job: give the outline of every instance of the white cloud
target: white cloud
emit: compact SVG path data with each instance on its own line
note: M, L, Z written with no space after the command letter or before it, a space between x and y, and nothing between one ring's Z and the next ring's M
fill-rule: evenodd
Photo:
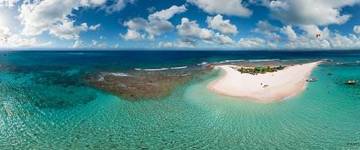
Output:
M285 47L289 48L298 49L321 49L319 48L326 49L330 49L331 47L331 45L328 40L312 39L310 39L302 36L295 40L296 41L291 41L285 44Z
M99 28L100 28L101 24L95 24L97 25L93 25L89 27L89 30L95 31L96 30Z
M196 46L196 42L190 39L183 39L181 40L180 40L175 43L175 47L184 48L194 48Z
M141 36L147 34L147 38L151 40L160 35L166 32L171 31L174 27L170 21L167 20L171 18L175 15L184 12L187 10L184 5L180 6L176 6L174 5L167 9L159 11L149 15L147 20L146 20L142 18L135 18L128 21L124 23L124 26L128 27L128 32L121 36L125 39L128 40L137 40L142 39ZM143 34L141 33L146 32Z
M134 3L135 0L114 0L112 4L108 6L104 6L103 8L103 10L104 8L107 13L111 13L116 12L121 10L129 3Z
M332 32L326 27L322 29L315 25L307 25L305 26L300 26L299 28L305 32L301 35L297 36L297 38L293 40L289 40L285 45L285 47L290 48L299 49L303 48L314 49L349 49L360 48L360 37L353 34L343 35L336 33Z
M107 48L108 47L106 43L102 41L92 40L91 43L92 44L88 47L93 48Z
M194 48L196 46L196 42L192 40L188 39L181 39L183 40L178 40L174 42L159 42L158 47L163 48Z
M21 5L20 10L20 15L21 23L24 25L23 34L27 35L32 36L38 35L52 27L52 26L58 22L59 22L68 18L74 8L77 7L77 2L70 0L45 0L43 1L34 1L32 4L30 1L26 1Z
M267 34L272 34L272 33L277 31L278 29L279 28L272 25L267 21L260 20L256 25L256 27L254 31L257 32Z
M48 46L52 43L44 43L40 42L35 38L30 38L22 37L22 36L15 33L11 32L9 28L5 27L0 27L0 48L9 48L28 47L41 47Z
M73 45L72 48L80 48L84 47L84 45L83 41L79 40L76 40Z
M293 41L297 39L297 35L295 31L293 29L291 25L286 25L288 26L283 26L285 27L281 28L281 32L287 36L290 41Z
M213 17L207 17L207 21L206 19L209 28L216 30L224 34L234 34L238 33L237 27L229 22L231 21L229 20L224 20L222 15L217 15Z
M279 31L279 28L270 24L268 21L264 21L260 20L256 25L256 27L253 31L257 33L263 34L263 35L267 36L267 38L274 40L279 40L280 36L276 33Z
M175 47L175 44L172 42L166 42L160 41L158 45L158 47L163 48L170 48Z
M187 18L182 18L181 20L181 24L176 26L178 33L184 41L188 41L185 43L188 43L192 45L195 45L196 41L201 41L206 43L211 44L230 45L234 43L234 42L229 36L219 33L215 33L215 32L211 30L206 28L202 28L198 25L196 21L191 21Z
M181 24L176 27L178 31L178 34L183 37L188 38L198 39L210 41L213 39L213 34L214 34L211 30L204 28L200 28L196 21L191 21L187 18L182 18L181 20Z
M191 3L197 6L202 9L206 12L212 14L219 14L237 16L246 17L251 15L252 13L252 11L245 7L242 0L187 0L187 2Z
M135 18L133 19L132 19L124 23L124 26L128 27L129 29L136 30L141 30L145 28L145 27L149 25L148 24L147 20L146 20L142 18Z
M357 25L353 27L353 31L358 34L360 34L360 25Z
M216 33L215 35L215 39L218 44L223 45L230 45L235 43L230 37L222 34Z
M24 1L20 7L19 11L20 13L19 18L21 22L24 27L22 33L28 36L34 36L39 35L48 30L51 34L63 39L76 39L79 35L80 31L88 31L84 29L84 23L78 26L73 25L75 21L69 17L73 16L72 11L78 9L81 7L94 7L99 6L104 4L105 0L83 0L79 1L75 0L45 0L41 1ZM72 33L68 32L75 31Z
M0 36L2 40L4 40L8 39L11 35L11 33L9 29L5 27L0 27Z
M170 8L156 12L152 14L149 16L149 20L156 19L163 20L167 20L171 18L176 14L182 13L188 10L186 8L184 5L180 6L176 6L174 5L170 7Z
M309 38L314 39L325 39L329 37L330 32L328 28L326 26L323 30L319 29L319 27L315 25L302 25L304 26L300 26L300 30L301 29L306 32L306 36Z
M16 4L19 0L0 0L0 8L3 7L10 7L10 8L15 6Z
M341 12L344 7L348 6L352 6L360 2L360 0L276 0L272 1L267 1L265 5L270 8L273 16L286 24L305 25L321 25L338 24L342 24L348 21L351 16L350 14L344 14Z
M255 37L256 38L241 38L238 43L238 47L243 48L253 49L268 48L275 48L276 45L271 45L273 44L269 43L266 41L264 39Z
M124 39L127 40L140 40L144 38L144 36L140 34L140 33L135 30L131 29L128 29L126 33L126 34L120 36Z
M356 49L360 48L360 37L351 34L347 36L341 35L337 33L336 32L330 40L331 46L334 48L350 48L348 49L358 48Z
M94 7L99 6L105 4L106 0L80 0L80 5L83 6Z
M170 21L158 19L157 18L155 19L156 18L149 20L147 27L145 27L145 30L148 34L148 39L150 39L151 40L155 38L155 36L159 36L164 33L172 30L174 27Z
M85 43L81 40L76 40L72 46L72 48L108 48L107 44L105 42L96 40L91 40L91 43L85 44L87 43Z
M85 23L82 23L82 24L78 26L74 26L74 21L68 20L64 20L64 22L62 22L53 26L53 27L49 29L49 33L52 35L53 35L62 39L71 40L78 40L80 37L80 32L85 31L92 30L96 30L99 26L100 28L100 24L96 24L98 25L87 27L89 26Z

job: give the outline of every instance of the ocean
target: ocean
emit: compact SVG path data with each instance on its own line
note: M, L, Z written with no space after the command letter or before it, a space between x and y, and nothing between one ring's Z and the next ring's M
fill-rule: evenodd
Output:
M0 55L0 149L157 149L360 149L360 85L349 86L343 83L348 80L360 80L360 51L17 51L2 51ZM99 72L110 72L122 75L135 70L147 70L151 71L171 69L184 69L210 63L225 63L243 61L257 62L270 60L299 62L316 60L325 59L330 63L321 64L311 75L319 81L310 83L307 88L302 94L284 101L267 104L260 104L218 95L211 92L206 88L207 84L215 79L219 75L215 73L207 74L178 87L168 96L161 99L151 100L130 101L102 90L89 86L85 80L87 76Z

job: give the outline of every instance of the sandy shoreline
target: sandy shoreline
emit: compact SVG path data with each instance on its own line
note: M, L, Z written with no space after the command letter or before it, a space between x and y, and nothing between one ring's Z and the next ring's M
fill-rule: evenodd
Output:
M234 65L224 65L216 66L215 69L220 69L225 72L220 78L212 82L208 85L208 89L216 93L227 96L242 98L251 100L262 103L269 103L275 101L280 101L285 99L291 97L295 96L305 90L307 84L306 80L310 77L312 70L318 66L322 61L312 62L313 63L300 64L286 67L285 69L276 72L261 74L253 75L249 74L241 73L235 69L233 69Z

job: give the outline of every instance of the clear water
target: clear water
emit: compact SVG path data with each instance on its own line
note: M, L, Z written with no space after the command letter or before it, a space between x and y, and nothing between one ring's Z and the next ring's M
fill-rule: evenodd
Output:
M347 86L342 83L346 80L353 79L360 80L360 52L352 52L6 52L0 53L0 149L360 149L360 86ZM206 75L179 88L168 97L161 100L147 100L135 102L131 102L87 86L83 80L85 76L98 71L104 71L125 72L137 67L146 68L181 66L186 65L190 66L203 62L214 62L235 59L276 59L287 60L330 59L335 62L328 64L323 64L313 72L313 76L317 77L319 81L310 84L305 92L298 96L285 101L269 104L258 104L217 95L208 91L205 86L218 75L216 72ZM328 73L334 74L329 77Z

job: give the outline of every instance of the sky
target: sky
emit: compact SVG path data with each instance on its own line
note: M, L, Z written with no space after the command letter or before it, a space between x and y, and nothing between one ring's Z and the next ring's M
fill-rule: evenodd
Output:
M155 49L200 49L205 50L209 49L230 50L274 50L339 49L360 49L360 0L0 0L0 49L19 49L23 50L30 49Z

